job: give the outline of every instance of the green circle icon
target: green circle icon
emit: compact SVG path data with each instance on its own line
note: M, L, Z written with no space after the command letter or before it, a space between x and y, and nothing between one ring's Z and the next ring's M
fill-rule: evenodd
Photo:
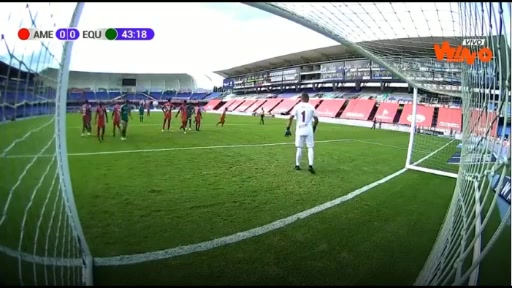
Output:
M107 29L105 33L105 37L109 40L115 40L117 38L117 34L118 35L116 30L112 28L108 28L110 29Z

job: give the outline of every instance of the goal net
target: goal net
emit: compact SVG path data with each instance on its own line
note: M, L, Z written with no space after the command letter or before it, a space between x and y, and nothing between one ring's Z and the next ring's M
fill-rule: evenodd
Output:
M510 149L504 132L497 133L498 123L509 123L510 79L510 3L397 3L341 3L250 3L246 4L288 19L328 37L351 49L372 62L372 71L382 68L392 72L394 78L406 81L414 90L413 104L404 104L401 117L411 129L406 167L430 173L457 178L456 186L450 206L433 248L415 284L420 285L478 285L480 263L493 247L507 224L510 214L510 196L502 219L494 221L498 208L497 202L502 200L495 191L501 191L505 184L505 176L510 173ZM363 73L367 72L345 68L345 73ZM472 59L473 51L477 57Z
M58 27L68 27L78 20L81 5L40 3L1 3L0 9L0 213L0 285L75 285L90 284L91 258L78 220L70 183L67 159L65 124L67 78L71 45L51 39L21 41L25 32L18 32L21 28L54 30ZM52 79L44 78L41 72L48 68L55 68L59 70L58 76Z

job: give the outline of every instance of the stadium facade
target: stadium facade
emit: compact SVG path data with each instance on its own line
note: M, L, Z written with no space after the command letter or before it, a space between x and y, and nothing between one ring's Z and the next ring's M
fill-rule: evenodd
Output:
M251 113L263 111L273 114L288 114L298 101L299 92L311 93L320 116L343 119L345 124L368 126L373 121L397 125L410 125L413 99L412 88L404 81L376 63L360 56L359 52L341 45L336 45L277 57L216 72L225 78L223 86L232 93L223 99L228 101L219 101L214 108L213 102L206 107L217 110L226 108L232 112ZM418 127L440 134L457 133L462 131L462 119L461 98L457 97L461 89L461 64L438 61L432 44L447 41L452 45L459 43L461 39L453 38L429 37L427 38L412 38L367 42L366 46L389 51L395 51L395 55L389 55L391 61L399 70L404 71L416 82L420 82L431 91L438 91L442 93L434 93L419 89L419 103L417 121ZM499 71L481 71L484 81L493 81L500 75ZM499 121L494 129L495 133L507 128L506 134L510 134L510 124ZM491 101L486 108L492 113L497 110L497 102ZM510 116L510 106L506 110Z
M156 101L161 103L170 99L175 102L180 102L184 100L189 100L193 102L205 102L220 97L222 93L198 88L197 81L192 75L183 73L167 74L144 74L106 73L75 71L70 71L69 77L67 101L69 111L74 111L86 100L93 103L102 101L110 104L125 100L130 100L136 102L144 101L152 103ZM47 68L38 73L21 70L0 61L0 121L11 120L53 113L59 69Z
M309 92L316 103L320 114L325 117L347 119L366 122L375 120L383 123L409 125L410 115L405 115L412 111L412 90L406 82L372 61L361 57L359 53L342 45L336 45L277 57L216 72L224 77L223 90L229 91L211 93L197 89L196 80L189 74L132 74L71 71L69 77L68 108L73 111L84 101L113 103L120 100L162 102L168 99L175 102L186 100L205 103L215 99L216 105L210 102L207 108L216 110L222 107L234 112L253 113L261 110L273 114L287 114L297 102L298 92ZM460 91L461 68L453 63L438 61L431 43L446 41L455 45L459 39L430 38L412 38L367 42L366 46L389 51L396 51L396 55L390 55L393 64L419 82L437 91L445 91L447 95L420 90L419 101L427 106L420 108L423 121L420 126L441 133L460 132L462 127L461 99L452 95ZM38 74L20 71L3 63L1 75L7 75L2 81L0 100L1 107L0 120L51 113L53 108L45 103L54 99L58 69L47 68ZM499 76L499 72L487 71L484 78L490 81ZM499 122L497 129L510 129L510 124ZM487 108L490 112L496 110L496 103L490 102Z
M141 91L164 91L168 90L179 91L195 91L197 88L195 78L188 74L135 74L113 73L85 72L86 71L70 71L68 88L73 89L82 89L94 91L128 91L132 92ZM43 70L36 79L41 79L45 84L56 85L50 81L46 81L46 79L57 79L59 70L52 68Z

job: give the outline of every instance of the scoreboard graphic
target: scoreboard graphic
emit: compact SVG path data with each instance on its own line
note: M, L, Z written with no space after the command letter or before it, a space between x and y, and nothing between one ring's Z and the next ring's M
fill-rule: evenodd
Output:
M352 61L346 61L345 64L345 79L348 80L367 80L371 78L371 72L370 74L371 68L371 61L369 60L356 60Z
M46 30L31 28L32 29L22 28L18 32L18 38L24 41L46 39L55 39L63 41L74 41L80 39L84 39L105 40L110 41L114 40L118 41L122 40L135 41L147 41L152 40L155 36L154 30L150 28L107 28L91 30L80 30L76 28L63 28L55 30Z
M235 83L234 79L224 79L223 82L223 87L227 89L233 89L235 85Z

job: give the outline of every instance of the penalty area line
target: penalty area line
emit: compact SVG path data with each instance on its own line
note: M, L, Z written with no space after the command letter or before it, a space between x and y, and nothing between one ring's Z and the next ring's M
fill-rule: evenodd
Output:
M94 259L95 265L102 266L130 265L144 262L162 260L199 252L205 251L242 241L248 239L282 228L295 222L313 215L352 199L404 173L408 169L404 168L396 172L345 195L325 203L285 218L275 221L271 223L248 230L212 240L189 245L172 248L156 251L137 254L108 257L99 257ZM53 263L59 266L80 266L81 259L67 258L60 258L42 257L19 251L0 245L0 252L8 256L21 258L25 262L40 264ZM448 146L446 145L414 163L418 164ZM316 141L316 143L337 142L350 141L354 139L341 139L339 140L330 140ZM273 143L266 145L279 145L292 144L294 143ZM373 142L365 141L360 143L377 144Z
M142 124L138 123L134 123L130 125L129 129L134 128L139 128L151 126L162 126L162 123L158 123ZM248 126L250 125L253 126L257 124L249 123L225 123L224 127L225 126ZM218 126L214 123L202 123L201 126ZM83 127L79 126L69 126L68 129L80 129ZM278 125L276 124L270 123L265 125L268 125L266 126L273 125ZM107 125L111 124L110 121ZM171 126L173 122L171 122Z
M93 259L96 266L117 266L134 264L151 261L162 260L208 250L235 243L261 235L287 226L297 221L308 217L352 199L372 189L381 184L385 183L407 171L407 167L399 170L381 179L360 188L350 193L325 203L271 223L248 230L212 240L184 246L157 251L138 254L114 256L115 257L101 257ZM454 141L453 140L414 163L413 165L417 165L434 155L445 148Z
M408 169L404 168L396 172L345 195L325 203L285 218L275 221L271 223L248 230L227 236L208 241L198 243L174 248L157 251L138 254L109 257L102 257L94 258L94 264L100 266L113 266L128 265L151 261L162 260L199 252L205 251L246 240L287 226L297 221L308 217L352 199L370 190L375 187L388 181L404 173Z
M161 152L173 151L190 150L199 150L218 149L235 148L258 147L276 146L287 145L291 145L295 142L279 142L277 143L272 143L250 144L227 145L207 146L183 147L164 148L146 149L129 150L107 151L88 152L78 153L68 153L68 156L84 156L107 155L115 154L136 153ZM351 141L354 139L336 139L332 140L323 140L315 141L315 143L320 143L343 142ZM4 158L27 158L34 157L34 155L9 155ZM55 155L44 154L46 155L40 155L43 157L52 157Z

